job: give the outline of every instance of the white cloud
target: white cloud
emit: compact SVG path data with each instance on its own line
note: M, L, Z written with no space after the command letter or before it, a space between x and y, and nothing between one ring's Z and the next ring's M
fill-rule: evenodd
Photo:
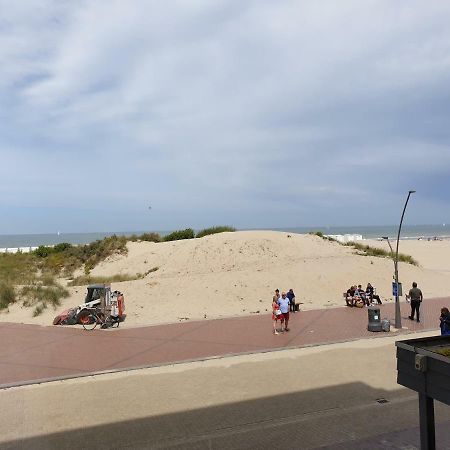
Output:
M88 200L105 203L137 205L148 201L148 192L156 192L168 220L189 203L200 227L213 214L229 211L230 223L271 225L263 202L279 203L280 211L295 207L297 195L312 217L324 219L332 202L345 210L356 202L378 208L387 220L391 218L379 196L402 195L409 181L404 172L399 174L393 162L423 181L449 170L448 100L444 94L449 81L450 6L442 2L422 3L362 2L232 1L137 1L59 2L47 0L13 3L0 0L0 9L5 12L0 23L0 63L4 69L0 82L1 124L0 150L2 157L13 149L16 158L2 158L8 164L19 164L27 169L0 181L0 191L17 204L63 204L67 198L77 207ZM107 179L91 190L91 172L120 174L121 187ZM327 222L346 220L336 210L331 211ZM52 169L57 176L35 177ZM40 186L27 194L23 186ZM292 225L300 225L293 216L289 218ZM428 175L418 177L426 168Z

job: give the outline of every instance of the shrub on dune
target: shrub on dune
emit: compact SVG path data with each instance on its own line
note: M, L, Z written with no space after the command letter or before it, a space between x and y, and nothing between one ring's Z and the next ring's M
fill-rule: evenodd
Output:
M209 235L225 232L233 232L237 230L233 227L227 226L214 226L216 227L207 228L200 231L196 234L196 237L199 238Z
M150 273L157 271L160 268L154 267L145 272L133 275L125 273L121 274L117 274L109 276L96 276L86 275L77 277L68 283L68 286L81 286L91 284L107 284L120 282L131 281L142 279L146 277Z
M143 233L142 235L138 236L137 235L137 240L158 243L156 242L161 242L161 237L158 233L152 232L148 233Z
M193 239L195 236L194 230L191 228L187 228L187 229L175 231L165 236L164 237L164 241L173 241L178 240Z
M9 305L10 304L15 302L16 298L16 294L13 286L5 283L1 283L0 286L0 309L4 309L8 307Z
M351 242L342 243L332 238L325 235L319 231L314 232L309 232L308 234L317 236L325 240L333 241L338 242L342 245L354 248L357 252L356 253L362 256L371 256L385 258L390 258L392 257L391 253L383 249L356 242L351 241ZM398 260L415 266L419 265L418 263L412 256L400 253L398 255Z

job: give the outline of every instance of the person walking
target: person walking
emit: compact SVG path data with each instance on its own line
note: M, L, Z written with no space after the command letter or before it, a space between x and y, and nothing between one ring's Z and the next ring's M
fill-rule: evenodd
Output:
M281 319L281 312L279 309L278 300L279 299L274 296L272 302L272 314L273 330L273 334L277 335L279 334L277 330L278 319Z
M409 291L408 298L409 296L411 307L411 313L409 317L410 320L414 320L414 316L416 313L416 318L417 322L420 322L420 307L421 303L423 300L423 295L421 290L417 287L417 283L413 281L412 286L412 287Z
M279 308L281 312L281 329L282 333L284 331L288 332L289 330L288 326L289 320L289 300L286 296L286 292L282 292L281 298L278 301ZM284 325L284 330L283 328Z

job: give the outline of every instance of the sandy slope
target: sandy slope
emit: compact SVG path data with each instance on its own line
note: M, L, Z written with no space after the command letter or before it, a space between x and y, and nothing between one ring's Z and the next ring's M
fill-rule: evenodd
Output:
M102 263L92 271L92 275L113 275L119 273L143 273L154 267L160 268L143 279L130 282L116 283L112 287L125 293L127 308L127 326L143 325L195 319L263 313L270 309L272 291L277 287L282 290L293 288L303 309L312 309L343 305L342 293L351 284L365 284L369 281L376 287L382 298L391 299L391 287L393 264L391 260L356 255L353 249L312 236L269 231L242 231L233 233L225 233L192 240L162 243L128 243L129 252L126 257L115 256ZM448 277L450 270L450 241L401 241L399 251L414 256L422 266L416 267L401 263L399 267L400 277L406 288L414 281L418 282L426 297L449 296ZM31 318L31 311L17 304L11 307L9 313L0 315L0 321L50 324L55 314L50 308L37 318ZM57 310L83 303L85 287L70 288L72 296ZM385 247L386 243L374 241L369 244Z

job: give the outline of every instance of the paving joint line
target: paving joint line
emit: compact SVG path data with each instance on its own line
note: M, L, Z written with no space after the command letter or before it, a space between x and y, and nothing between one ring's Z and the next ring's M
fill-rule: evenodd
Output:
M273 430L288 425L300 424L309 420L317 418L330 418L340 414L344 411L347 413L353 413L357 414L368 409L381 407L373 403L365 403L363 404L350 406L345 408L339 407L327 408L320 410L316 410L290 416L285 416L274 420L273 418L251 421L229 426L219 427L212 431L197 434L192 436L165 439L161 439L155 443L152 443L152 448L164 448L186 444L191 444L208 440L226 437L231 435L247 433L252 431L265 430ZM416 396L412 395L410 396L390 400L390 404L398 404L410 402L416 400ZM149 442L142 440L126 446L122 448L128 448Z

